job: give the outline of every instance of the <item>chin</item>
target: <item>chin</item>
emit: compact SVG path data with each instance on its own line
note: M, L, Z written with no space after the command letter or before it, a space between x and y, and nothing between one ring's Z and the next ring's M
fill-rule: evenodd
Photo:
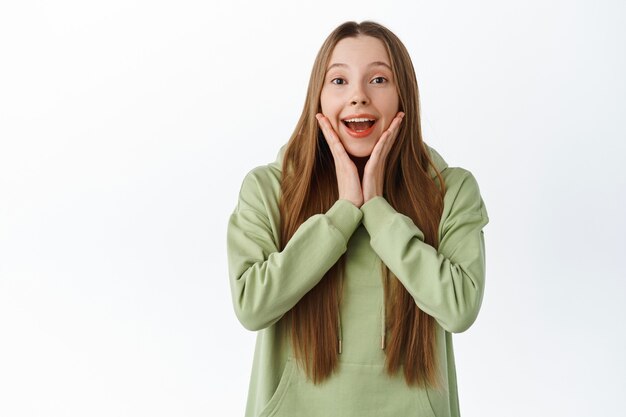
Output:
M373 150L373 146L369 146L365 145L366 146L351 146L349 147L345 146L346 152L350 155L354 157L366 157L370 156Z
M355 157L361 158L365 157L369 157L371 155L371 151L365 152L353 152L349 151L347 152L350 156Z

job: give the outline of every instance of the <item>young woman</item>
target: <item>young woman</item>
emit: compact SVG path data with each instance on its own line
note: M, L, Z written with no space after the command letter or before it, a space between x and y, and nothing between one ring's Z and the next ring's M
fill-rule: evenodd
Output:
M386 28L373 22L346 22L333 31L321 47L313 67L303 111L290 141L280 149L276 162L253 169L243 181L237 206L229 221L227 240L231 290L236 315L247 329L258 331L246 416L459 416L459 407L451 333L466 331L475 320L481 306L485 277L485 256L483 230L489 219L474 176L465 169L450 166L422 140L417 80L408 52L398 38Z

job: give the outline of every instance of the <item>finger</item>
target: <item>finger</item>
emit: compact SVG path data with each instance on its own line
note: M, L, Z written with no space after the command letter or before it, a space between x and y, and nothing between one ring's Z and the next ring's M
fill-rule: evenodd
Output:
M400 125L404 117L404 113L400 112L399 112L397 116L393 119L388 130L389 131L395 136L399 130Z
M383 147L382 152L386 155L390 150L398 135L400 128L400 126L405 113L399 112L397 116L393 119L388 130L384 133L388 133L387 134L383 143Z
M334 130L330 124L329 120L325 116L320 113L317 113L316 117L325 139L332 153L335 158L339 157L340 153L341 153L339 147L341 144L339 139Z
M320 113L316 114L319 125L332 153L334 158L347 158L348 156L338 136L329 121L327 117Z
M384 158L389 151L398 134L400 124L405 114L400 111L397 116L393 119L388 129L384 132L374 148L372 152L371 158L377 159L381 157Z
M370 160L372 163L372 165L377 163L381 154L381 153L389 135L389 131L385 131L381 136L375 145L370 156Z
M329 120L325 116L320 113L316 114L316 118L321 129L327 141L331 145L339 140L334 130L330 124Z

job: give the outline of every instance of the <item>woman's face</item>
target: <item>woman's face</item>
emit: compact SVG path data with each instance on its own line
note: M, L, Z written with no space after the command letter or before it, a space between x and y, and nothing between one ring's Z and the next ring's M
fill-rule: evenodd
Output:
M369 156L383 132L387 129L399 110L399 100L389 58L384 44L377 38L362 36L345 38L337 43L331 55L320 97L322 112L329 120L349 155L358 157Z

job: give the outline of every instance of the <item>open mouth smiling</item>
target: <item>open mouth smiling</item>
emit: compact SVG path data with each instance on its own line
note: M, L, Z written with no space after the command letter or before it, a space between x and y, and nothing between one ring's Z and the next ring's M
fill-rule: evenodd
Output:
M360 133L369 130L376 123L376 119L368 117L353 117L347 118L342 120L342 123L349 129L357 133Z

